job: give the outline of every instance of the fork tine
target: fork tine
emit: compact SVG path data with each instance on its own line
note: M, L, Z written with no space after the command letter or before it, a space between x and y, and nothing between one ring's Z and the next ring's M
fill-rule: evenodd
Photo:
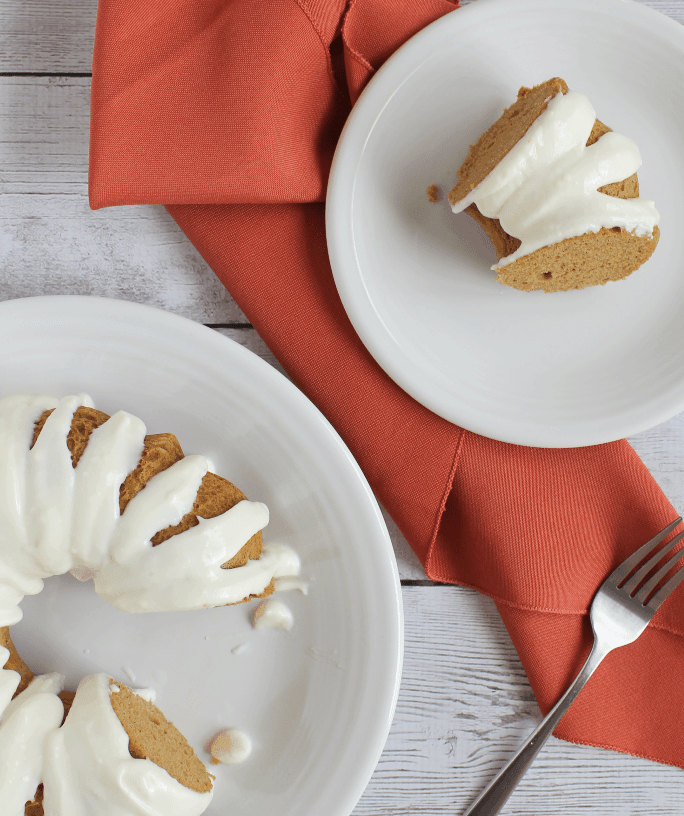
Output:
M668 555L684 536L684 532L679 534L658 551L632 576L625 582L621 588L631 594L647 576L648 574L664 556Z
M684 548L672 557L667 560L658 570L637 592L634 597L644 603L650 594L664 577L667 573L671 571L684 555ZM684 537L684 533L682 533L666 546L668 551Z
M618 566L608 578L608 582L619 584L651 551L660 542L683 520L678 518L636 551L633 555L628 558Z
M671 593L684 579L684 569L681 569L666 582L663 586L649 601L646 606L656 611L660 605L664 602ZM675 560L679 560L684 551L677 556L679 557Z

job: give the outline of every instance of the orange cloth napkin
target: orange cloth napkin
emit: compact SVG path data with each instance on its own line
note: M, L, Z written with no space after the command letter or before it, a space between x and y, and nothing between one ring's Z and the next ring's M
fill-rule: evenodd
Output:
M626 441L575 450L543 450L508 445L477 436L444 421L411 399L379 369L351 327L335 289L326 252L323 200L335 143L352 104L380 64L416 31L456 7L446 0L271 0L267 4L244 0L99 0L93 69L90 170L91 207L144 203L163 203L224 284L295 382L332 422L359 462L375 492L412 545L431 579L478 588L496 601L544 713L568 686L589 651L591 636L587 610L594 592L611 569L678 515ZM674 693L684 682L684 590L661 608L646 633L634 644L609 655L556 732L568 740L609 747L684 767L684 737Z

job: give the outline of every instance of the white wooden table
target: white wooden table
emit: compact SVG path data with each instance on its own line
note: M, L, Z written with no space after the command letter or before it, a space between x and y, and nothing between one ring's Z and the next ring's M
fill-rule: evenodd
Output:
M90 75L97 0L0 0L0 300L47 294L88 294L136 301L172 311L208 325L277 365L234 301L162 207L142 206L90 211L87 201L87 175ZM385 751L369 785L354 813L358 816L423 813L432 816L461 813L539 719L539 712L519 661L493 603L470 590L431 584L397 528L387 517L402 580L406 625L405 667L397 711ZM559 814L680 814L684 812L684 774L681 770L602 750L571 745L553 738L508 804L507 813L527 816L555 811ZM684 414L630 440L674 505L684 511ZM645 0L647 4L684 23L684 0Z

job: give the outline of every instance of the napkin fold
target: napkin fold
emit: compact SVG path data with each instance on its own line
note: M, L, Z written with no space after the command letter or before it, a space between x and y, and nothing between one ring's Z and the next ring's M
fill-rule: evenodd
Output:
M447 0L350 0L272 0L266 5L246 0L100 0L94 49L89 187L91 207L144 203L163 204L225 285L290 376L336 427L361 466L374 491L411 544L432 579L476 588L494 599L519 654L542 711L546 712L563 692L587 656L592 640L587 611L594 593L609 571L678 515L626 441L582 449L550 450L509 445L480 437L444 421L410 398L378 367L353 330L337 294L326 253L323 199L335 145L351 106L375 71L409 37L456 6ZM678 592L662 607L640 640L608 656L555 733L571 741L603 746L684 767L684 734L674 713L673 691L684 678L684 594Z

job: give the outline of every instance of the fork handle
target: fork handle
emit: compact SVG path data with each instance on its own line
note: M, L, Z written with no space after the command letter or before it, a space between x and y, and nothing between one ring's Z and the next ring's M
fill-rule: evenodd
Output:
M575 680L525 743L482 793L463 816L492 816L498 814L511 794L522 778L549 737L581 690L603 659L612 649L595 641L590 654Z

